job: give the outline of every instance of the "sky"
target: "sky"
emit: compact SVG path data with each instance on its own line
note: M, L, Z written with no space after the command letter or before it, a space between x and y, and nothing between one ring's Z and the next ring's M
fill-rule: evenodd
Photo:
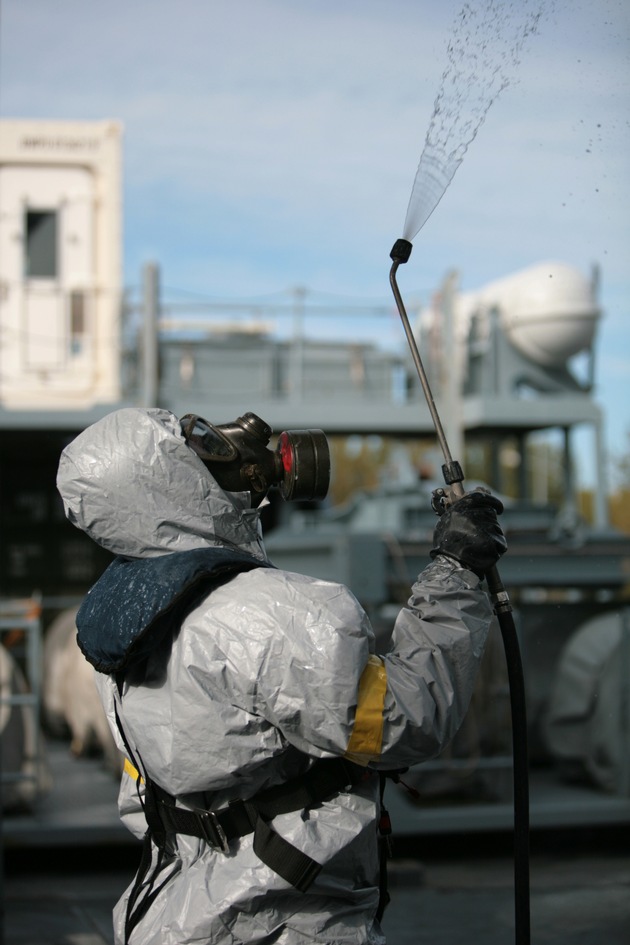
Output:
M541 13L537 26L507 63L493 30L488 31L488 55L502 55L508 83L494 99L439 204L413 240L414 252L398 280L404 295L427 303L449 271L456 270L464 292L542 261L562 261L590 276L594 264L600 267L602 319L598 330L595 398L605 411L607 440L612 458L630 449L630 164L630 6L626 0L512 0L283 0L0 0L0 117L72 120L119 120L124 128L124 279L127 286L139 285L143 263L157 261L166 287L208 299L254 299L305 287L312 298L390 304L389 251L402 232L412 188L448 60L448 45L461 31L464 6L515 24L524 12Z

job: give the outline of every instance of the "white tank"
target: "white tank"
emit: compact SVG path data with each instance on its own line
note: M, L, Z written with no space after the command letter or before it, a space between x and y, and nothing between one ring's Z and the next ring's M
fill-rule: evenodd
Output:
M618 791L623 779L624 763L628 740L627 678L630 667L630 648L624 641L624 615L619 610L592 617L574 632L562 649L549 695L549 702L542 720L542 735L553 758L569 778L586 777L607 791Z
M593 281L571 266L555 262L542 262L500 280L493 281L478 291L461 294L456 307L457 318L467 322L474 313L497 310L501 327L512 344L524 355L544 367L558 367L564 365L570 357L591 347L600 313L596 298L596 287Z
M117 775L121 773L124 759L117 748L95 685L95 671L82 654L77 642L75 620L78 606L64 611L57 616L46 632L44 644L44 665L42 687L43 717L48 732L55 737L63 737L67 732L71 736L70 751L76 757L88 756L94 752L102 753L106 766Z

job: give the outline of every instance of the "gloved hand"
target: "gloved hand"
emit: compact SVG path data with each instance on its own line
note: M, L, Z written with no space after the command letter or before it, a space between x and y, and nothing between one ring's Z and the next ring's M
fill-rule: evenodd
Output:
M497 562L507 549L507 543L496 516L503 511L503 505L499 499L483 491L474 491L463 496L446 509L440 518L434 531L433 547L429 555L433 558L440 554L453 558L482 578Z

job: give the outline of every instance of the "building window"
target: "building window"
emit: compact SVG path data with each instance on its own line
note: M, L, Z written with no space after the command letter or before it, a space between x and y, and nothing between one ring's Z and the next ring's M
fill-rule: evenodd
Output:
M57 274L58 255L57 244L57 211L36 211L28 210L26 214L25 271L26 278L56 278Z

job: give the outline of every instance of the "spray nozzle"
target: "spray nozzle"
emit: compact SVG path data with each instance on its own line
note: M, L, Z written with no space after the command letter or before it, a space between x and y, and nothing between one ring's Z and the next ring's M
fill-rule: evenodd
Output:
M404 238L399 238L395 243L390 253L390 257L395 263L402 264L406 263L409 259L412 251L412 243Z

